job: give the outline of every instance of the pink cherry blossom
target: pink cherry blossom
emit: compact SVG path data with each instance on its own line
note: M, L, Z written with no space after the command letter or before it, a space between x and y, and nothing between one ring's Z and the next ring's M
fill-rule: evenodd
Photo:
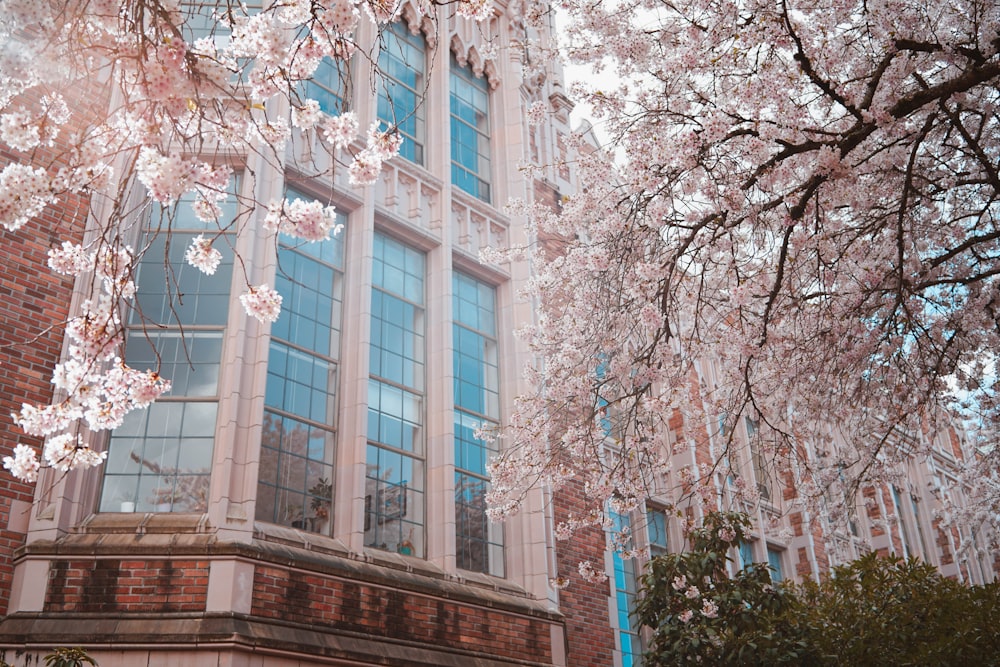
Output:
M41 212L54 198L51 192L49 179L44 169L12 162L5 166L0 174L0 224L10 231L15 231Z
M293 108L292 113L292 126L306 130L311 129L317 125L323 118L319 103L315 100L310 99L304 101L301 106Z
M50 438L45 444L43 456L46 462L55 469L63 472L80 468L93 467L103 462L107 457L107 452L96 452L87 446L80 436L66 433Z
M380 123L374 123L369 129L367 134L368 144L368 149L384 161L390 159L398 154L403 141L402 135L398 131L384 130L380 130Z
M14 447L13 456L7 456L3 458L3 464L4 468L10 471L16 478L29 482L36 482L40 464L37 457L37 452L30 446L23 444L18 444Z
M327 118L322 123L322 130L324 138L338 150L342 150L348 147L358 136L359 127L356 115L352 112L348 112L341 115Z
M240 300L244 307L247 314L264 323L273 323L279 318L282 298L275 290L269 288L268 284L262 284L257 286L251 286L248 292L240 296Z
M48 263L50 268L55 272L66 275L78 275L94 268L94 259L92 255L86 252L81 245L66 241L58 248L51 248L48 253L49 257Z
M369 147L357 154L354 158L349 167L349 176L351 185L370 185L376 182L378 176L381 171L383 160L380 152L373 150Z
M342 226L337 223L336 210L334 206L325 206L319 201L307 201L296 199L292 201L273 202L268 209L268 214L264 221L264 228L282 233L311 242L321 241L329 238L331 232L335 234L339 232Z
M605 582L608 578L605 572L595 569L593 565L590 561L584 561L579 564L578 569L579 574L586 582L598 584Z
M996 378L998 257L994 229L1000 121L995 113L995 45L983 38L974 16L988 5L962 0L962 11L929 13L921 3L795 7L758 2L731 4L686 0L648 12L649 4L617 5L567 0L566 52L572 62L604 68L614 83L596 77L576 87L579 98L591 105L611 143L603 150L582 133L565 141L581 188L560 200L558 209L524 205L528 227L541 238L559 239L546 250L528 245L489 255L494 262L526 256L536 270L525 289L539 310L520 335L539 359L503 433L505 447L491 468L496 513L517 512L529 479L541 479L557 490L570 477L586 488L594 525L603 525L609 507L655 487L710 506L730 493L727 476L736 473L732 499L752 505L781 501L782 489L796 488L795 501L821 516L828 480L844 475L843 487L891 482L911 459L928 455L933 436L964 414L975 425L982 448L963 465L983 501L960 519L968 525L996 525L1000 510L1000 448L993 446L1000 417ZM710 452L710 465L691 467L687 452ZM678 459L677 472L668 471L664 457ZM976 396L957 401L955 386ZM556 461L572 471L553 475ZM970 135L965 114L978 119Z
M191 242L185 253L185 259L191 265L197 268L207 275L213 275L216 271L222 259L222 255L220 251L212 247L212 240L204 238L204 235L198 235Z
M166 155L151 147L143 147L140 151L136 166L138 178L148 188L151 198L164 204L171 204L181 196L194 188L195 181L200 171L200 165L194 160L185 158L176 152Z

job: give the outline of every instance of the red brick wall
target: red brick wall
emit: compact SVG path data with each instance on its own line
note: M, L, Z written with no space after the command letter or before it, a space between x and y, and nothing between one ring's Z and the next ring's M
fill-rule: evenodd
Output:
M9 414L20 410L22 403L48 404L52 396L50 380L53 367L60 357L62 346L62 332L59 325L67 319L73 281L47 269L47 250L57 240L75 240L74 229L85 214L85 203L77 199L58 209L46 210L41 217L14 233L1 229L0 256L0 458L10 455L17 444L24 443L40 448L42 440L26 436L13 422ZM12 501L32 502L34 485L21 483L12 477L8 471L0 469L0 591L10 590L13 569L11 563L12 551L24 543L24 534L10 529L10 519L14 519L15 524L26 525L25 517L11 517ZM0 597L0 615L7 612L7 595ZM9 156L0 153L0 166L9 161ZM22 513L27 504L12 510Z
M593 561L595 570L603 570L603 558L606 547L605 535L599 528L592 528L576 532L569 540L556 542L556 550L559 576L568 580L571 584L560 592L560 609L565 615L567 643L568 647L567 664L572 667L607 667L612 665L615 637L609 612L610 582L591 584L579 577L577 568L580 561ZM571 481L554 496L555 522L565 521L571 513L580 511L584 504L582 485Z
M53 562L50 569L44 609L48 612L163 612L204 611L206 604L209 564L206 560L135 560L100 559L96 560L58 560Z
M417 594L413 592L276 567L259 565L255 572L251 614L255 616L392 638L482 652L508 658L546 662L551 661L551 637L548 622L517 614Z
M76 195L66 195L15 233L0 228L0 457L9 456L16 444L23 443L40 448L41 439L27 437L11 420L10 414L20 410L22 402L48 404L52 396L50 380L53 367L60 357L63 337L61 325L68 318L73 279L55 274L47 266L49 248L64 241L80 241L89 209L89 198ZM0 614L6 614L13 569L11 561L13 551L24 543L24 534L11 529L10 523L20 526L27 525L26 516L11 516L13 501L32 502L34 485L19 483L6 470L0 469L0 593ZM61 131L60 138L79 130L105 106L106 95L79 86L62 92L72 113L71 120ZM58 145L51 147L38 147L31 154L33 165L47 167L52 174L66 156L65 147ZM25 156L0 143L0 169L15 161L25 161ZM15 101L10 108L33 105L42 94L38 93ZM23 506L12 511L24 512Z

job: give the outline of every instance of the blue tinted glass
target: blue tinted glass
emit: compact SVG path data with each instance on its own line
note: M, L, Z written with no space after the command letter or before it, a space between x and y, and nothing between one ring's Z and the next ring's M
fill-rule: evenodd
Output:
M387 126L395 126L404 137L400 152L404 158L419 163L423 163L424 123L424 111L420 102L425 92L425 43L422 34L412 35L403 23L395 23L382 32L378 63L382 77L377 83L377 117Z
M450 96L452 181L459 188L481 199L489 200L490 130L487 87L484 78L475 76L469 67L460 67L453 57L451 65L451 92Z
M335 60L324 56L311 79L305 83L304 94L306 98L314 99L319 103L321 110L330 115L338 115L344 112L347 108L345 92L347 88L348 78L348 64L342 60Z
M769 548L768 551L768 560L771 571L771 577L774 582L779 582L783 580L783 575L781 559L781 554L776 550Z

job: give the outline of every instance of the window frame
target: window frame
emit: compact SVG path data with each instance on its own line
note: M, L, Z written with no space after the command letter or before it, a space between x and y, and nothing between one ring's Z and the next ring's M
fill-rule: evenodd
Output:
M123 327L126 341L125 363L142 370L148 366L163 372L163 348L157 341L178 339L173 362L179 373L162 373L174 382L172 388L146 409L129 412L123 424L109 433L105 441L109 459L102 468L95 501L98 513L156 512L161 513L200 513L208 510L214 455L222 396L222 367L230 340L228 325L234 306L235 256L224 251L222 262L214 274L209 276L187 262L184 256L190 240L201 234L219 234L218 245L222 248L233 235L232 225L200 221L189 208L197 193L189 192L168 208L154 203L145 213L137 231L139 243L146 249L136 271L136 308L130 309ZM192 378L198 369L191 357L196 341L210 338L218 338L218 352L207 367L214 367L211 391L178 393L179 377ZM242 179L237 175L230 181L230 197L221 203L225 219L237 219L243 214L237 197ZM188 432L188 412L200 410L212 405L211 426ZM228 286L224 293L226 307L218 318L218 309L199 302L199 296L220 297L223 293L203 290L202 285ZM206 465L188 471L180 466L184 450L196 449L195 440L208 447L196 457ZM156 289L143 295L143 274L153 270ZM211 324L199 323L198 307L217 315ZM194 276L199 287L195 289L181 287L183 276ZM149 430L153 428L176 429L176 433L159 438ZM148 480L172 480L169 484L146 488ZM133 442L125 459L119 455L126 442ZM172 462L163 457L171 449L177 449ZM135 358L136 345L140 346L139 353L152 356ZM135 478L130 492L126 479ZM159 313L147 312L157 303ZM145 309L141 300L150 296Z
M381 322L401 328L400 324L384 318L375 311L376 292L413 309L414 319L420 326L415 335L419 340L419 358L410 360L420 365L420 370L412 375L413 383L408 385L404 380L377 374L374 364L370 361L367 376L368 387L364 503L362 531L366 548L378 549L421 558L426 557L427 535L427 394L426 370L427 362L427 252L380 229L373 231L371 292L370 296L371 338L369 345L369 359L381 350L381 340L376 341L376 330L381 331ZM400 274L402 294L384 284L387 262L380 258L380 242L383 253L387 245L402 253L403 267L388 266ZM391 443L380 437L382 415L400 418L400 445ZM381 396L382 387L391 392L401 392L398 415L382 409ZM399 481L389 481L382 472L384 460L399 462ZM403 447L403 429L408 422L414 426L411 448ZM406 420L406 400L408 396L415 400L417 420ZM409 291L406 275L420 278L419 295ZM419 275L406 272L406 262L419 257ZM385 527L395 522L399 524L393 545L385 537L393 530ZM372 392L376 388L380 393L378 409L373 411ZM373 415L378 426L373 434ZM421 530L419 535L413 535L417 527ZM376 274L381 265L382 275ZM377 476L371 476L372 467ZM405 518L415 514L415 519Z

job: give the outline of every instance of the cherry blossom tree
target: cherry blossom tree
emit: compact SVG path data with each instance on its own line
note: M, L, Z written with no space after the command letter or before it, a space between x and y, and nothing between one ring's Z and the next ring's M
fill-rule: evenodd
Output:
M0 222L7 243L30 231L32 220L68 197L80 197L90 205L64 232L71 237L49 251L51 270L89 280L91 296L66 324L67 354L54 370L55 403L43 406L27 404L13 418L28 435L47 437L40 462L34 448L21 443L3 463L15 476L33 482L43 464L64 471L100 464L106 454L90 449L87 432L115 429L129 411L146 406L171 386L153 370L136 370L123 363L123 315L136 307L134 271L149 246L137 246L136 222L148 208L163 214L158 233L168 234L177 206L189 206L210 231L193 239L185 254L187 262L209 275L219 266L223 252L235 253L238 244L228 239L247 232L249 214L259 206L267 211L262 227L313 242L337 232L334 207L294 200L242 201L237 218L223 217L221 204L233 190L233 165L252 175L254 160L280 163L292 131L312 131L356 186L374 183L384 161L398 153L402 139L394 127L374 124L362 140L355 115L344 108L339 115L326 115L303 87L326 59L343 73L352 54L376 63L378 43L360 48L354 36L363 20L382 30L404 9L398 0L265 0L254 2L184 2L173 0L0 0L0 131L4 160L0 175ZM276 320L282 297L268 286L248 282L240 300L248 314L266 323ZM450 9L472 20L484 20L492 8L480 0L458 0ZM410 10L425 14L433 26L438 3L430 0L410 4Z
M672 451L714 434L713 463L676 472L685 489L713 497L715 472L738 475L735 432L745 428L766 469L795 485L801 501L819 507L828 487L894 481L907 457L926 455L933 433L963 415L979 432L967 479L977 485L964 521L995 523L1000 513L1000 457L993 435L1000 417L996 368L1000 330L1000 4L985 0L844 2L653 0L606 2L559 0L571 20L566 36L568 57L606 74L576 88L611 138L607 151L579 151L580 192L564 198L560 211L528 210L539 238L557 240L511 251L529 255L538 270L530 291L541 308L537 322L522 332L544 361L531 371L537 392L521 397L506 433L505 455L494 464L493 513L515 512L526 487L541 480L558 487L571 478L582 484L591 507L562 528L608 520L608 512L632 509L661 484ZM744 484L739 493L752 503L758 490Z

